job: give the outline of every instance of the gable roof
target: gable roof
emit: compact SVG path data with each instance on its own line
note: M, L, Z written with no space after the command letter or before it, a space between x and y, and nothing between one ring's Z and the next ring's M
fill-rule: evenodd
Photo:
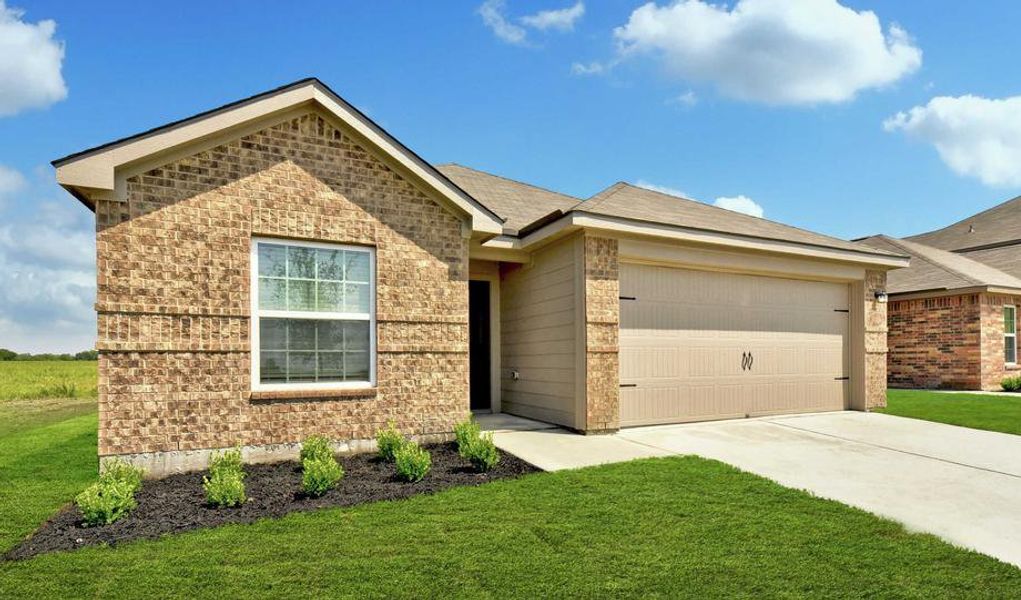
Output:
M284 86L134 135L66 156L51 162L57 169L58 182L92 209L88 196L98 193L120 193L116 173L119 169L143 163L192 145L220 138L296 109L314 106L343 123L358 136L392 158L405 175L436 191L440 199L448 208L471 216L473 230L499 235L503 229L503 219L471 195L460 188L429 163L416 154L316 78L306 78Z
M943 228L926 233L910 236L906 239L942 249L955 251L1021 242L1021 196L1019 196Z
M868 247L852 242L729 210L696 201L651 190L622 182L618 182L573 208L573 212L582 212L701 230L771 240L877 255L895 256L899 253Z
M579 203L580 199L564 194L453 163L437 165L437 169L463 189L490 208L505 220L505 233L516 236L523 228L557 211L565 212Z
M997 287L1021 289L1021 280L992 267L958 254L916 242L882 235L875 235L861 240L860 243L876 248L910 255L912 259L908 267L888 272L887 278L887 290L890 294L929 291L938 291L982 287Z

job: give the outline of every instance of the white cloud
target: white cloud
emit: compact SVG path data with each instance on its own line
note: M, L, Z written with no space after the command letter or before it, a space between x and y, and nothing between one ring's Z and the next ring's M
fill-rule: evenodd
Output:
M734 197L718 197L713 204L718 207L756 217L760 218L764 216L764 211L763 207L751 199L743 195L739 195Z
M574 75L599 75L604 73L611 69L613 65L612 63L603 63L596 61L594 61L586 64L577 62L572 64L571 70Z
M849 101L861 90L885 86L920 68L923 55L902 28L889 24L885 33L877 15L870 11L857 12L832 0L738 0L732 9L698 0L680 0L662 7L651 1L633 11L627 23L614 31L620 57L649 54L659 58L669 73L684 80L711 82L724 94L738 99L776 104L805 104Z
M2 208L4 200L10 197L17 192L21 191L25 187L27 183L24 177L20 172L0 164L0 208Z
M685 192L679 189L655 184L640 179L633 184L642 188L685 199L689 198Z
M958 174L977 178L988 186L1021 186L1021 96L995 99L966 95L958 97L934 97L925 106L917 106L887 119L882 125L886 131L902 131L908 135L932 144L945 164Z
M543 10L533 15L526 16L521 18L521 22L528 26L539 30L556 29L563 31L569 31L573 30L575 24L585 13L584 2L580 1L573 5L562 9L548 10Z
M698 101L698 96L694 91L689 90L684 93L677 96L670 100L669 103L687 107L692 107L696 105Z
M527 33L525 29L509 21L505 15L505 0L487 0L478 8L478 12L486 26L490 28L497 37L511 44L525 45Z
M29 181L19 175L24 183L16 205L0 214L0 273L4 273L4 285L0 286L0 346L20 351L77 351L92 347L95 343L96 325L93 307L95 299L95 243L92 215L59 188L49 173L45 179Z
M67 90L61 72L64 55L63 43L53 39L57 24L52 20L44 20L34 24L22 20L24 12L19 9L7 7L4 0L0 0L0 116L12 115L26 109L44 107L66 98Z

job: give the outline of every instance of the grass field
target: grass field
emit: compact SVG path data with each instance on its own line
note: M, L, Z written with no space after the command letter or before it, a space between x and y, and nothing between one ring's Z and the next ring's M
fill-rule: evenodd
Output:
M1021 571L982 555L955 548L931 536L907 533L901 526L834 502L819 499L711 461L691 457L648 460L576 471L542 474L406 500L292 515L248 525L197 531L147 542L45 555L27 561L0 563L0 598L128 597L542 597L546 596L621 597L838 597L995 598L1016 597L1021 585ZM8 549L83 488L95 473L95 409L91 401L14 401L0 405L0 552Z
M95 398L97 394L97 363L93 361L0 361L0 402L16 399L53 398Z
M1021 396L983 395L914 390L888 390L888 407L879 410L888 414L992 431L1021 435Z

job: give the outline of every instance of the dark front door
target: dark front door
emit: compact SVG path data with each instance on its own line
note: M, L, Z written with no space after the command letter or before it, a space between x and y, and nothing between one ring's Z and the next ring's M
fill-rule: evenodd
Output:
M491 410L490 386L491 382L490 309L490 281L469 281L469 319L470 387L470 410Z

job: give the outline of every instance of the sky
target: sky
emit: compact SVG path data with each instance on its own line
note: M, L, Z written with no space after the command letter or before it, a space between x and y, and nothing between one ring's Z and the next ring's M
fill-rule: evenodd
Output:
M899 237L938 228L1021 194L1021 86L1016 57L1021 55L1021 3L1011 0L964 3L958 1L746 0L716 1L544 0L316 2L89 2L0 0L0 335L0 346L20 351L79 351L95 344L94 215L56 185L50 160L310 76L318 77L433 164L456 162L584 198L620 180L848 239L882 232Z

